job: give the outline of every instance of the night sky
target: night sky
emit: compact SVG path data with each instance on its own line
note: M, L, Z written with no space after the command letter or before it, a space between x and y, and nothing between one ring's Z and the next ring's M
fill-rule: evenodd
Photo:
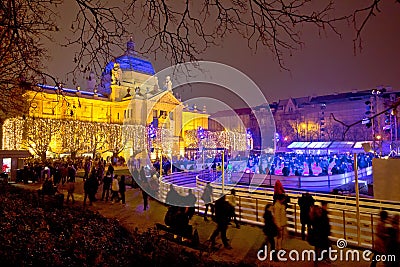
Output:
M224 40L221 46L211 48L202 56L202 60L208 60L227 64L241 71L250 77L261 89L269 102L292 97L296 97L329 94L336 92L344 92L371 89L377 86L390 86L395 90L400 90L400 27L400 4L396 4L394 0L387 0L380 4L381 13L371 19L366 26L363 33L363 49L355 54L352 41L355 35L352 24L341 23L338 28L342 35L341 38L330 31L320 34L316 28L307 26L302 28L302 40L305 44L302 49L295 51L292 55L288 54L284 56L284 64L290 71L281 69L269 50L261 47L256 53L248 48L246 40L242 40L237 36L230 36ZM73 87L71 80L67 81L65 75L73 67L73 48L67 49L53 46L49 46L52 58L48 65L51 73L65 82L67 87ZM170 65L160 54L155 61L152 54L146 56L152 61L156 72ZM71 16L65 16L61 18L63 27L57 38L61 40L70 26ZM365 0L361 1L345 1L344 5L369 2ZM139 44L140 33L133 37ZM124 51L115 51L115 56L121 55ZM67 6L66 11L73 13L73 9ZM82 90L86 87L82 80Z

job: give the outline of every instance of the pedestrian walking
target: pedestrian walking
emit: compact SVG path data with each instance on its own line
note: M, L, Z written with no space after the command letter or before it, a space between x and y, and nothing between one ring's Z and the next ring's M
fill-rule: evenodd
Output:
M143 182L145 183L142 183L141 187L140 187L141 189L143 201L143 209L145 212L148 208L148 195L147 191L149 186L147 182ZM168 201L167 204L169 204Z
M84 201L83 205L86 206L86 201L88 197L89 199L89 206L92 206L92 204L95 200L95 195L97 191L98 187L98 183L97 178L94 172L92 172L89 177L84 183ZM72 179L72 177L68 178L71 179Z
M306 240L305 230L307 225L307 234L308 234L311 228L310 215L310 210L311 206L313 206L315 202L314 198L307 192L302 194L298 201L298 204L300 208L300 212L301 232L302 240Z
M274 205L273 206L273 213L275 221L276 226L277 225L278 229L278 233L276 245L278 251L279 250L283 248L283 242L285 238L286 233L287 219L285 201L285 197L283 194L279 194L276 199L276 201Z
M75 188L75 184L74 181L70 178L69 178L66 184L67 194L66 203L68 204L70 196L72 200L72 204L76 203L75 202L74 195Z
M210 206L212 216L214 216L214 206L212 202L213 192L212 187L209 182L208 182L205 187L202 195L201 198L203 201L205 205L204 220L208 222L207 213Z
M283 195L283 196L285 195L285 191L282 184L280 180L276 180L276 181L274 185L274 190L273 200L274 202L273 201L274 204L277 199L277 198Z
M275 238L278 234L278 228L275 222L275 220L272 212L272 208L273 208L272 204L268 204L265 206L264 217L263 215L264 220L264 224L263 231L266 236L266 240L264 244L261 249L262 250L266 252L275 250ZM275 252L272 255L273 260L277 262L277 257ZM265 250L265 246L267 246L268 250Z
M111 200L112 202L115 198L115 202L119 202L120 198L119 200L119 186L118 175L115 175L113 178L111 187L112 193Z
M311 210L311 216L310 216L313 235L313 243L314 243L317 260L327 260L327 252L323 253L323 251L328 251L330 246L330 242L329 237L331 230L330 224L328 216L327 206L327 202L321 200L321 207L314 205Z
M240 226L238 221L237 218L235 210L237 205L236 197L236 193L235 189L232 189L230 195L227 195L227 199L229 203L230 203L233 208L233 212L231 216L231 219L232 217L236 226L236 228L240 229Z
M225 248L230 249L232 248L228 242L227 236L226 235L232 212L233 207L226 201L225 196L224 194L222 197L215 202L215 220L217 224L216 228L213 232L210 238L212 248L213 247L215 247L215 240L218 235L221 234L221 238Z
M387 211L383 210L382 210L379 215L380 215L380 219L376 227L373 249L374 254L373 259L376 259L378 255L387 255L387 246L389 239L389 225L388 218L389 216ZM374 260L371 263L371 267L375 267L378 261Z
M125 175L121 175L121 178L119 182L119 189L120 197L123 205L124 203L125 205L125 196L126 188L125 179Z
M112 181L112 178L111 173L107 172L105 177L103 179L103 185L102 196L101 200L104 201L104 197L105 198L107 202L108 201L110 193L110 189Z

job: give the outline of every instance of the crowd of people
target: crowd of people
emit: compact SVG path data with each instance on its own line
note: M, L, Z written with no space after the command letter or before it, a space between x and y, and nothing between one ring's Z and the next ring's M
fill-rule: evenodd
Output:
M354 167L354 161L353 154L348 153L328 155L312 155L289 153L277 153L272 162L270 170L270 174L289 176L289 175L304 176L319 176L341 174L353 171ZM358 167L362 169L372 165L373 154L366 154L362 153L357 155Z
M321 202L321 206L315 205L315 201L309 193L305 193L297 200L300 207L300 221L302 225L301 231L302 239L308 241L315 249L316 261L329 260L324 256L328 255L321 252L324 250L328 250L330 243L329 239L330 233L330 225L327 208L327 202L323 201ZM288 222L286 209L289 201L282 184L278 181L275 183L274 190L273 202L266 205L264 212L264 225L263 229L266 239L260 251L265 251L264 246L268 246L269 251L275 250L271 254L263 257L268 258L273 261L278 261L277 252L278 251L285 248L285 241L287 237L287 222ZM306 225L307 227L307 236L306 233Z
M67 193L66 202L68 204L70 200L75 203L74 195L77 169L80 168L84 170L83 180L84 182L84 200L83 204L85 207L88 199L89 205L98 200L96 196L98 192L102 201L108 201L121 202L125 205L126 179L125 175L120 176L114 173L114 167L111 162L107 164L107 161L100 158L93 160L89 157L82 160L65 162L59 161L49 161L42 163L38 161L34 162L28 162L25 166L17 182L21 182L28 183L29 181L43 183L38 193L42 195L53 195L59 193L62 189L66 189ZM134 181L133 179L131 186Z
M239 156L232 157L228 154L225 155L224 162L226 171L230 167L230 171L244 171L242 164L237 164L236 162L246 161L246 171L256 173L287 176L291 175L302 176L322 176L340 174L353 171L354 165L354 155L350 153L339 153L327 155L315 155L291 153L276 153L273 156L269 155L261 158L259 153L250 153L247 157ZM222 168L222 158L220 153L216 153L213 157L207 158L203 160L188 159L184 157L173 157L171 167L171 162L167 159L163 159L162 168L157 160L154 165L157 170L162 169L164 174L184 170L190 170L199 169L199 165L203 169L207 169L215 171ZM360 153L357 155L358 161L358 167L362 169L372 165L373 154L369 153Z
M125 176L119 176L115 174L113 165L101 159L95 160L88 158L80 165L84 170L84 205L89 199L89 206L96 200L96 194L101 193L101 201L112 201L125 203ZM331 229L328 214L327 203L323 201L317 206L311 194L305 193L297 200L300 208L301 235L303 240L306 240L315 247L317 258L323 258L320 253L331 246L329 238ZM233 220L237 228L240 228L235 212L235 189L227 197L223 196L214 202L211 184L207 183L201 198L205 205L204 221L208 221L208 212L210 208L212 218L216 223L216 227L209 239L212 245L215 246L216 237L220 234L224 247L230 250L230 245L226 235L229 226ZM286 237L287 217L286 211L289 200L281 183L278 179L275 184L273 202L265 205L264 220L265 224L263 230L266 236L266 243L272 249L278 250L284 248L284 241ZM189 223L195 212L196 197L190 189L186 197L178 194L172 184L165 200L171 205L165 217L165 223L170 227L182 232L192 233L192 228ZM31 181L51 181L55 186L65 184L68 193L66 201L68 204L70 197L74 204L74 186L76 174L75 164L61 164L57 163L51 164L25 166L29 170L23 173L31 177L37 176ZM380 221L375 232L374 251L376 255L389 254L398 255L399 247L399 215L390 217L386 211L382 211L380 215ZM336 155L331 158L324 156L302 156L286 154L282 156L277 156L278 162L295 166L303 161L327 167L332 166L347 166L348 171L353 159L351 155ZM158 185L158 176L155 170L148 175L143 166L138 169L135 165L133 173L134 178L142 188L144 206L145 211L148 207L148 192L159 189L152 188L152 181ZM358 159L360 167L368 167L372 159L369 154L361 154ZM276 255L272 254L273 260L277 260ZM101 186L103 192L97 192Z

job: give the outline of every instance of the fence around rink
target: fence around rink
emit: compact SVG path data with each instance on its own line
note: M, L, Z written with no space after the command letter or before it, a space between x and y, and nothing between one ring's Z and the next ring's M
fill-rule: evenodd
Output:
M396 214L400 214L400 203L375 199L361 198L359 203L360 211L360 236L358 238L356 208L356 201L355 197L338 195L325 194L309 192L314 198L317 204L322 201L326 201L328 205L329 216L331 228L331 239L335 240L343 238L353 245L357 245L360 238L360 247L371 248L374 241L374 232L379 219L379 213L382 209L388 211L390 215ZM236 213L240 222L261 226L264 224L263 217L265 205L272 202L273 196L273 189L269 188L260 188L236 185L235 187L237 200ZM301 234L300 209L298 204L298 199L301 195L302 191L297 191L285 190L290 199L287 210L288 224L288 230L296 234ZM191 186L175 186L176 190L183 196L187 194L189 189L192 189L197 198L196 207L197 212L203 214L205 209L204 202L200 199L207 181L197 178L195 187ZM169 189L171 183L160 180L159 200L164 200ZM214 200L215 200L222 194L222 185L217 183L212 183ZM224 188L225 194L229 193L232 187L228 183ZM193 177L188 177L188 173L182 175L182 179L193 179Z

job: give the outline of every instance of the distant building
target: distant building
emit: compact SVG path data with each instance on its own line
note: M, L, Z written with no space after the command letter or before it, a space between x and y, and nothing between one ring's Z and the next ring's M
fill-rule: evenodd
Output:
M254 108L254 110L270 109L274 117L277 135L277 146L286 146L294 141L360 141L373 140L373 132L375 135L375 139L379 141L396 141L398 137L398 115L396 111L389 110L386 112L383 111L390 108L400 95L400 92L393 91L389 88L380 88L378 89L318 96L291 98L271 103L267 106L259 106ZM218 128L218 125L212 121L222 121L238 129L250 129L255 135L255 148L260 141L256 139L259 125L264 123L262 122L258 123L250 107L235 110L237 115L233 116L231 111L221 111L211 115L209 125L211 130ZM367 118L382 112L384 112L373 120ZM241 119L240 123L233 118L237 116ZM348 128L346 126L355 124ZM236 126L231 125L236 122Z

